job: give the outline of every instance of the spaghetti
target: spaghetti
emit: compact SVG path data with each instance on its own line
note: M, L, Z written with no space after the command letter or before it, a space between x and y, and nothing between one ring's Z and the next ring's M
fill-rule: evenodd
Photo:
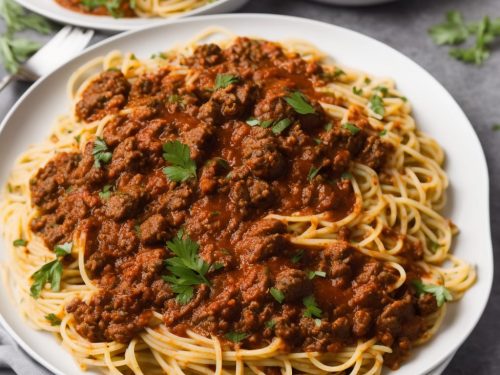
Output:
M329 373L380 374L384 363L396 369L413 345L423 344L435 334L445 315L446 301L459 299L476 279L474 268L449 253L456 227L438 212L444 205L448 179L441 166L445 156L437 143L416 128L408 101L396 90L393 82L335 65L311 45L297 41L278 43L239 38L201 46L199 42L222 31L210 30L186 45L144 60L116 51L83 66L69 79L68 90L74 104L73 114L60 117L49 139L21 155L12 171L0 205L3 236L10 246L10 262L1 270L21 312L35 328L55 333L84 369L90 367L114 374L258 374ZM170 154L175 147L188 147L182 163ZM44 280L35 273L50 264ZM147 198L132 189L146 186ZM57 269L60 265L62 276L58 285ZM183 259L189 249L192 262Z

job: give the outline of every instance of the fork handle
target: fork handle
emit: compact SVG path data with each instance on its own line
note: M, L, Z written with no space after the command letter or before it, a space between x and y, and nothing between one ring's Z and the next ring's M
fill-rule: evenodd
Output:
M9 75L11 74L7 75L0 80L0 92L14 79L14 75Z

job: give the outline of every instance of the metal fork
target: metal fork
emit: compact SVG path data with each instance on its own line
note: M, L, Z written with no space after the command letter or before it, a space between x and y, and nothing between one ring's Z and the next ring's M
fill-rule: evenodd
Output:
M65 26L54 37L23 64L19 68L17 73L5 76L0 81L0 91L9 84L12 80L21 80L29 82L34 82L39 78L49 73L68 60L86 47L93 35L93 30L86 30Z

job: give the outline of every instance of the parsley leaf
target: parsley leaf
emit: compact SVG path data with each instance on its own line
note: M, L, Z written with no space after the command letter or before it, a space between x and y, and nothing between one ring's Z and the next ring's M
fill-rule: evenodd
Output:
M355 124L349 123L344 123L342 126L343 128L348 130L354 135L358 133L361 129L356 126Z
M94 167L97 168L101 168L101 163L102 163L106 164L110 162L112 157L112 153L110 152L109 151L107 146L105 142L102 137L97 137L95 141L94 142L93 152L92 153L94 157Z
M6 69L9 73L14 74L18 71L19 65L40 48L41 44L37 42L21 38L14 39L11 35L7 34L0 37L0 57Z
M188 235L184 235L184 230L179 230L175 238L171 241L167 241L167 247L176 255L165 260L166 269L172 273L162 277L164 281L168 282L171 286L173 292L177 294L177 301L181 304L186 304L193 297L193 286L201 284L211 285L205 276L211 266L198 256L199 248L199 244L192 240Z
M58 317L53 313L50 313L46 315L45 318L47 320L50 322L51 326L57 326L61 324L61 319Z
M105 185L102 190L102 191L99 192L99 195L100 199L105 200L109 199L111 195L111 190L113 186L111 185Z
M478 65L482 64L490 55L489 51L488 46L492 42L494 38L494 34L491 29L491 23L489 17L484 17L484 19L478 24L476 34L476 41L474 46L470 48L458 48L450 50L450 55L455 58L464 62L469 63L474 63Z
M415 287L419 295L425 293L432 294L435 296L438 307L441 307L445 302L454 300L452 296L448 289L441 285L424 284L421 280L413 280L413 284Z
M352 87L352 92L356 95L361 96L363 94L363 90L361 89L359 89L355 86Z
M309 171L307 176L307 180L310 181L312 181L317 174L318 174L322 167L316 167L312 166Z
M73 245L72 242L69 242L65 243L58 245L55 246L54 251L57 256L63 257L71 253Z
M302 249L300 249L292 256L291 261L292 263L297 264L302 258L304 254L304 250Z
M380 116L384 116L385 112L385 110L383 100L380 96L376 95L373 95L370 100L369 104L369 108L375 113Z
M387 134L387 130L385 129L383 129L383 130L379 132L379 136L381 137Z
M26 246L27 245L27 241L23 239L17 239L13 241L13 246L18 247L22 246Z
M89 10L93 10L99 7L105 7L109 14L116 18L123 17L123 9L121 8L122 0L81 0L81 4L88 8ZM134 6L131 7L134 8Z
M242 341L248 337L249 335L249 334L242 332L229 332L225 334L224 337L231 341L236 343Z
M271 129L274 134L281 134L281 132L282 132L291 125L292 121L286 118L277 122L273 125Z
M237 76L230 74L217 74L215 82L214 90L216 90L221 88L225 88L231 84L236 83L240 80Z
M330 122L328 123L324 126L324 130L327 131L328 131L332 130L333 126L334 125Z
M188 146L176 140L177 141L169 141L163 145L163 149L164 153L163 156L165 160L173 165L164 168L163 171L170 180L177 182L184 182L191 178L196 178L196 164L190 157L190 150Z
M321 318L322 310L318 307L314 297L315 296L311 295L309 296L308 296L303 299L303 303L306 308L306 311L304 312L304 316L309 317L313 317Z
M46 283L51 284L51 290L56 292L60 290L60 286L63 270L63 266L60 259L67 255L71 252L72 243L65 243L56 246L54 250L56 255L56 259L45 264L34 273L32 275L33 282L30 288L30 293L32 297L37 298L39 297Z
M49 34L52 30L51 24L44 18L36 14L25 11L22 7L12 0L2 0L0 3L0 14L4 19L7 26L8 32L18 32L27 29L31 29L43 34Z
M458 44L463 42L469 37L469 32L465 24L462 16L460 12L456 11L451 11L446 14L446 21L441 24L436 25L430 28L428 32L434 42L439 45L448 44Z
M277 302L281 303L284 301L285 297L284 293L280 290L274 287L271 287L270 289L270 293Z
M316 276L324 278L326 277L326 272L322 271L309 271L308 274L307 273L309 279L314 279Z
M276 326L276 321L272 319L268 321L267 321L264 323L265 327L272 329L273 328Z
M295 91L285 97L285 101L298 113L303 115L310 114L315 114L316 112L314 108L307 100L304 94L298 91Z

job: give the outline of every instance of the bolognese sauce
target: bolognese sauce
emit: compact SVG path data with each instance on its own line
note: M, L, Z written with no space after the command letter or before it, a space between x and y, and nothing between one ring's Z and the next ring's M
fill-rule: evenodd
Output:
M433 294L417 294L410 280L420 277L418 268L408 265L406 284L395 290L399 272L382 261L360 253L349 241L349 229L341 228L338 241L326 247L303 248L291 243L291 229L284 222L267 218L269 214L304 214L327 213L332 221L343 219L355 209L356 199L348 171L351 162L363 164L382 174L393 153L393 147L381 138L358 107L350 107L349 127L327 116L318 101L334 105L342 99L316 90L326 84L325 72L319 64L285 52L276 43L239 38L224 50L214 44L201 45L183 63L194 72L188 83L183 75L167 68L140 76L130 83L119 70L104 71L88 85L75 109L77 118L85 123L113 116L104 129L100 145L109 155L99 162L95 142L88 142L81 153L59 153L41 169L31 181L31 197L40 214L30 222L32 230L42 237L48 247L72 240L75 230L86 233L85 268L99 290L87 301L74 299L66 310L74 315L78 332L92 342L116 340L125 344L154 321L152 312L161 313L164 324L175 334L185 335L187 330L220 338L226 347L260 348L277 336L283 343L283 351L335 352L362 339L374 337L394 350L385 357L385 364L396 369L415 341L424 333L424 318L438 309ZM202 276L207 281L192 285L192 294L179 299L179 291L169 280L168 260L174 258L174 244L184 243L197 250L198 261L207 265ZM165 144L188 152L191 172L175 179L164 170L173 164ZM421 243L404 239L403 257L410 261L422 259Z

